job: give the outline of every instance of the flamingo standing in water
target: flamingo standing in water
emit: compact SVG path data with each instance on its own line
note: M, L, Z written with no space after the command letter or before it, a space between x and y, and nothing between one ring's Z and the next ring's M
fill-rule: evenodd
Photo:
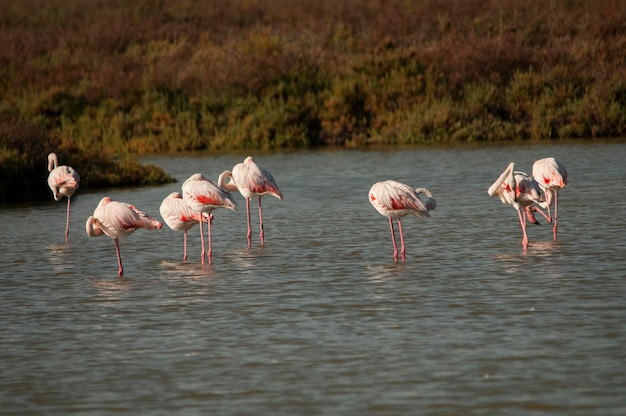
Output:
M205 212L201 213L193 210L183 199L179 192L173 192L162 201L160 208L160 214L168 226L174 231L184 231L183 252L184 250L183 260L187 261L187 231L202 220L208 222L212 220L212 214Z
M260 236L261 245L264 245L264 229L262 213L261 196L270 195L282 200L283 196L275 180L269 171L255 163L252 157L248 156L243 163L236 164L231 171L225 171L219 176L218 183L219 186L231 192L237 191L243 195L246 200L247 222L248 229L247 233L248 247L251 248L251 240L252 230L251 226L250 203L251 198L257 197L258 201Z
M122 202L113 201L107 196L100 201L93 214L87 219L86 226L86 231L89 237L95 237L105 234L114 239L118 262L118 275L123 276L123 269L119 246L119 240L127 236L139 228L154 229L161 229L163 224L132 205Z
M200 213L209 213L218 208L225 208L235 211L239 208L229 192L223 189L199 173L195 173L182 184L183 199L190 207L193 210ZM210 264L212 264L211 220L208 220L208 248L206 255ZM203 228L202 223L204 222L201 218L200 223L201 242L202 248L201 255L202 265L205 261L205 249Z
M66 229L65 230L66 244L69 244L69 231L70 205L71 197L75 192L79 186L80 181L80 177L76 170L71 167L63 165L58 167L58 156L54 153L50 153L48 156L48 171L50 172L48 178L48 184L53 193L54 199L57 201L61 200L63 196L67 197Z
M534 215L533 204L537 204L543 207L546 204L542 201L540 190L538 184L524 172L514 170L515 165L512 161L505 170L495 182L489 187L488 192L489 196L497 197L504 203L512 206L516 209L523 235L522 245L523 249L527 248L529 242L526 230L526 217L531 223L539 224Z
M568 175L564 165L553 157L540 159L534 162L532 169L533 178L544 191L546 198L546 207L548 220L553 222L553 236L555 242L557 239L557 225L558 203L558 194L561 189L568 185ZM554 218L552 219L550 207L554 203Z
M398 253L393 223L393 218L397 219L401 245L401 254L402 260L404 263L406 253L401 222L401 218L407 215L412 214L418 217L430 217L429 211L435 209L436 202L430 191L424 188L418 188L413 190L410 186L391 180L374 183L369 192L369 198L370 202L379 213L389 218L389 222L394 251L394 261L398 262ZM426 195L428 199L425 203L418 197L422 193Z

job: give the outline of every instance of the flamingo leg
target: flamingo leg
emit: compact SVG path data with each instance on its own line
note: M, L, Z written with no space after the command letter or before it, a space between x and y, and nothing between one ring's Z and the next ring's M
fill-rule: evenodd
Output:
M251 241L252 231L251 226L250 205L250 199L246 197L246 203L247 219L247 223L248 229L247 234L248 248L251 248Z
M260 230L260 239L261 245L264 245L264 228L263 223L262 212L261 197L258 197L259 220Z
M115 244L117 257L118 263L118 275L121 276L123 275L123 268L120 251L119 245L119 241L117 237L113 239Z
M534 214L534 210L529 207L524 210L526 215L526 221L529 221L534 224L540 224L537 220Z
M393 221L391 217L389 217L389 222L392 240L394 251L394 261L397 262L398 258L398 252L396 242L395 234L393 225Z
M533 206L528 209L531 211L540 213L548 222L552 222L552 219L545 213L539 208L535 206Z
M209 265L213 264L212 263L212 245L211 228L212 228L211 224L212 222L210 218L207 222L208 226L207 228L208 232L207 231L208 237L208 247L207 256Z
M558 204L558 192L555 192L554 197L554 216L553 235L554 241L557 241L557 232Z
M187 230L184 230L183 248L184 250L183 260L186 261L187 261Z
M404 263L405 259L405 253L406 253L403 235L401 220L402 219L398 218L398 225L400 237L401 245L401 254L402 260Z
M205 246L204 239L203 226L203 222L202 215L199 223L200 227L201 241L201 261L203 265L205 261Z
M522 246L524 250L527 248L528 244L528 238L526 230L526 223L525 218L520 209L516 208L522 231L523 235Z
M66 244L69 244L69 229L70 209L70 197L68 197L67 200L68 200L67 207L66 225L65 234L66 240Z
M550 207L552 204L552 200L554 196L551 190L547 190L546 192L547 196L549 192L549 196L550 195L548 200L547 201L547 213L548 217L547 217L549 222L552 222L552 217Z

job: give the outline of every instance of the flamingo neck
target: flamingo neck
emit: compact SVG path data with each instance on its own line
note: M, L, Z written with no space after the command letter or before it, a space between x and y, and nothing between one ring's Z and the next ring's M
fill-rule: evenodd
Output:
M101 235L104 234L104 233L98 222L96 218L92 216L91 216L87 219L86 226L86 231L88 236L91 237L96 237Z
M512 161L504 171L499 177L489 188L487 192L491 196L500 196L500 188L505 182L510 191L515 189L514 164Z
M219 175L218 180L218 186L221 188L226 190L230 192L238 192L239 190L232 176L232 171L226 170Z
M50 172L56 168L58 164L58 159L56 154L54 153L50 153L48 157L48 171Z
M425 202L425 206L427 210L428 211L432 210L436 208L436 201L433 196L431 192L428 189L424 188L418 188L414 190L416 191L415 192L418 196L423 193L428 197L427 201Z

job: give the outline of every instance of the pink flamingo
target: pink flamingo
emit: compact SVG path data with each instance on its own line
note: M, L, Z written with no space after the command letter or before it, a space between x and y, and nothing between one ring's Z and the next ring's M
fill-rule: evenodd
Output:
M235 211L239 208L229 192L221 188L199 173L195 173L182 184L183 199L189 206L192 210L202 213L209 213L218 208L225 208ZM208 250L206 254L210 264L212 264L211 221L207 221L208 225ZM202 224L204 220L200 220L200 228L202 249L201 253L202 265L205 261L205 249L203 228Z
M66 244L69 244L69 231L70 205L71 197L75 192L79 186L80 180L79 174L71 167L63 165L58 167L58 159L56 153L50 153L48 156L48 171L50 172L48 178L48 184L53 193L54 199L57 201L61 200L63 196L67 196L66 231L65 229Z
M548 221L552 221L550 209L550 205L554 204L553 233L554 242L557 240L557 221L558 199L558 194L561 189L568 185L568 175L564 165L553 157L540 159L534 162L532 169L533 178L544 191L546 198L546 202L545 207L547 211L547 217Z
M179 192L173 192L165 198L160 206L160 213L166 224L174 231L184 231L183 245L184 253L183 260L187 261L187 231L202 220L208 222L212 220L212 214L204 212L200 213L191 209L187 203L183 199Z
M398 253L393 223L393 218L397 219L401 244L401 254L402 260L404 263L406 253L401 222L401 218L409 214L413 214L417 217L430 217L429 211L435 209L436 202L430 191L424 188L418 188L413 190L410 186L391 180L374 183L369 192L369 198L370 202L379 213L389 218L389 222L394 250L394 261L398 262ZM425 203L418 197L422 193L426 195L428 199Z
M529 242L526 230L526 217L533 223L539 224L533 213L533 204L544 206L538 184L530 177L526 173L514 170L514 164L512 161L505 170L495 182L489 187L488 192L489 196L497 197L504 203L511 205L516 209L520 223L523 235L522 245L523 249L527 248Z
M259 221L260 227L260 239L261 245L264 245L264 230L262 213L261 196L270 195L282 200L283 196L275 180L269 171L256 164L250 155L243 162L238 164L233 167L232 172L228 170L221 173L218 180L219 186L231 192L236 191L240 192L246 199L247 223L248 229L247 233L248 247L251 248L251 237L252 233L250 209L250 199L254 197L258 198Z
M95 237L105 234L114 239L118 262L118 275L123 276L123 269L119 246L119 240L127 236L139 228L154 229L161 229L163 224L132 205L122 202L113 201L107 196L100 201L93 214L87 219L86 226L87 235L91 237Z

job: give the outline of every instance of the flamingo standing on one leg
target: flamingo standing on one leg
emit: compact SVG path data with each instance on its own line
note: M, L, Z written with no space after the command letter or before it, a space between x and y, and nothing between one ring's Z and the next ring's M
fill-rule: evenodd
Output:
M536 160L533 165L532 174L534 179L544 191L546 198L547 219L553 222L553 236L555 242L557 239L558 198L558 194L561 189L568 185L568 175L564 165L553 157ZM554 204L554 216L553 221L550 211L550 205Z
M218 208L225 208L235 211L239 208L229 192L216 185L200 173L196 173L186 180L182 185L183 199L193 210L202 213L209 213ZM210 264L212 264L211 220L208 220L208 248L206 255ZM202 250L201 255L202 265L205 261L205 250L203 228L202 226L203 220L200 220L200 227Z
M418 188L413 190L410 186L391 180L374 183L369 192L369 198L370 202L379 213L389 218L389 222L394 250L394 261L398 262L398 254L393 223L393 218L397 219L401 244L401 258L404 263L406 253L401 222L401 218L409 214L413 214L417 217L430 217L429 211L435 209L436 202L430 191L424 188ZM423 193L429 198L425 203L418 196Z
M69 244L69 231L70 205L71 197L75 192L79 186L80 181L80 177L76 170L71 167L63 165L58 167L58 159L56 153L50 153L48 156L48 171L50 172L48 178L48 184L53 193L54 199L57 201L61 200L63 196L67 196L66 231L65 229L66 244Z
M132 205L122 202L113 201L107 196L100 201L93 214L87 219L86 226L86 231L89 236L94 237L105 234L114 239L118 262L118 275L123 276L123 269L119 246L119 240L127 236L139 228L154 229L161 229L163 224Z
M496 181L492 184L488 190L490 196L497 197L504 203L511 205L516 209L523 235L522 245L523 249L527 249L529 241L526 230L526 216L532 222L538 224L534 216L532 208L534 203L544 207L538 184L524 172L514 171L514 164L512 161Z
M179 192L173 192L165 198L160 206L160 214L168 226L174 231L184 231L183 244L183 252L184 250L183 260L187 261L187 231L202 220L208 222L212 220L212 214L205 212L201 213L193 210L183 199Z
M243 163L236 164L231 171L225 171L219 176L218 183L219 186L229 191L238 191L245 197L246 201L247 221L248 229L247 233L248 247L251 248L251 237L252 233L250 211L250 199L254 197L258 198L259 221L260 227L260 239L261 245L264 245L264 229L262 213L261 197L265 195L270 195L282 200L283 196L275 180L269 171L255 163L252 157L248 156Z

